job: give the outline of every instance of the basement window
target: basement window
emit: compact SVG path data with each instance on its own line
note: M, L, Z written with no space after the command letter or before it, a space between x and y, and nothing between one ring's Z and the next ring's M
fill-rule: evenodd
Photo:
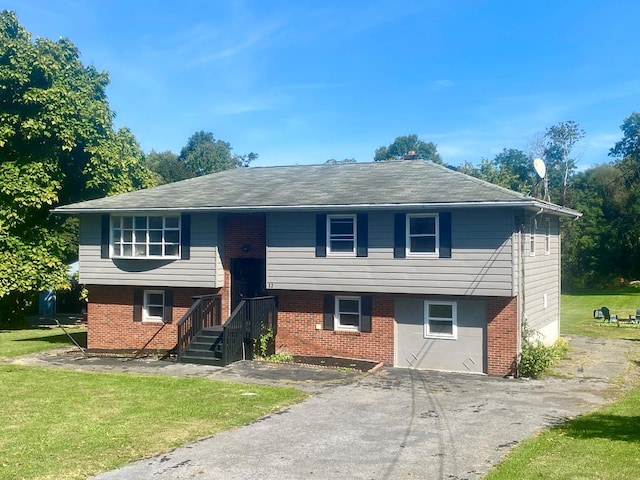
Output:
M143 321L148 322L162 322L164 317L165 297L164 291L160 290L145 290L144 293L143 316Z

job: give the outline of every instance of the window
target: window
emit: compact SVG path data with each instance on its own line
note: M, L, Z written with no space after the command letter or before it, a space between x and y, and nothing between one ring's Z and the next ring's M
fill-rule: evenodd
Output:
M407 220L406 224L407 232L407 238L406 242L407 248L407 255L437 255L439 246L438 235L438 214L430 214L428 215L422 214L420 215L407 215Z
M530 223L530 230L529 234L530 246L530 256L535 256L535 238L536 224L536 220L535 218L531 218Z
M454 302L435 302L425 301L425 308L424 331L424 337L457 339L457 304Z
M355 255L356 251L356 215L341 215L331 216L327 216L327 237L328 253L342 255Z
M546 217L545 222L545 255L549 255L550 254L551 232L551 226L550 219Z
M353 332L368 333L372 332L372 306L373 300L372 296L366 295L361 296L345 295L336 296L332 294L326 294L324 298L323 321L323 330L339 332Z
M345 330L360 330L361 306L361 301L360 297L335 296L335 328Z
M149 322L162 322L164 317L165 297L164 291L160 290L145 290L144 293L143 316L142 320Z
M427 257L452 258L452 212L426 213L415 213L409 214L400 212L394 214L394 235L393 254L394 258L419 257Z
M112 238L112 256L117 257L147 258L152 257L177 258L180 256L180 216L111 216Z

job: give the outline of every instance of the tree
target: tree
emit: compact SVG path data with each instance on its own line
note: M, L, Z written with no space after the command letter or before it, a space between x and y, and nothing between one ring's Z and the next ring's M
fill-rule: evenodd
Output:
M626 179L628 187L635 187L640 176L640 114L635 112L628 116L620 127L623 133L623 138L615 144L608 154L619 159L616 162L617 166L621 169Z
M414 134L398 137L388 146L381 146L375 150L374 159L375 162L394 160L399 160L410 154L410 152L415 152L412 157L415 155L415 159L428 160L442 165L442 160L437 151L436 145L431 142L425 142L421 140Z
M530 156L520 150L506 148L492 160L482 159L479 167L475 167L471 163L467 162L457 169L458 171L524 194L531 193L536 185L535 176L533 172L532 163Z
M12 11L2 11L0 16L0 316L9 312L8 308L22 308L25 293L68 286L67 261L77 254L77 242L74 233L77 224L72 220L49 215L50 208L58 204L97 197L152 185L150 173L141 163L142 154L131 132L125 129L115 132L112 126L113 113L109 107L105 91L108 83L108 75L80 62L78 49L66 38L55 41L39 38L34 41Z
M258 158L258 154L252 152L246 155L232 155L232 148L230 144L221 140L216 140L211 132L198 131L189 138L186 146L182 149L179 157L184 163L187 168L193 172L195 176L199 176L238 167L248 167L251 162Z
M608 284L613 276L626 276L624 259L621 261L623 239L619 235L620 221L624 216L624 206L627 202L627 192L619 187L621 176L619 171L612 163L597 166L575 175L573 182L574 189L573 198L574 207L584 214L577 222L565 222L564 228L562 252L563 260L563 281L567 286L584 288Z
M179 157L171 151L159 152L152 150L145 158L144 163L156 176L156 183L161 184L172 183L194 177L193 172L187 168L184 162L180 161Z
M585 133L575 121L565 121L546 129L545 135L546 141L544 153L544 158L546 163L550 194L552 201L565 205L569 204L568 192L568 188L571 177L576 172L576 159L571 155L575 144L583 138Z

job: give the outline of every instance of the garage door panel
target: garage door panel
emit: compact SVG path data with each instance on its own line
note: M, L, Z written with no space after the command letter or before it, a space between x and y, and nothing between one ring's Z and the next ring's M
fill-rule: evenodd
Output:
M395 305L396 329L396 366L455 371L465 371L477 373L482 373L486 371L485 362L486 303L481 301L457 301L457 339L444 339L424 338L424 298L397 298Z

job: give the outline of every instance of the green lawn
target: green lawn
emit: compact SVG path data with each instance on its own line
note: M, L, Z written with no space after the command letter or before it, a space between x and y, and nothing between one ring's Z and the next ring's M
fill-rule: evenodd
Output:
M0 330L0 359L44 351L59 347L68 346L72 347L74 345L60 328L50 328L37 329L6 330ZM80 345L86 345L86 328L73 328L66 329Z
M640 339L640 325L623 324L619 327L614 324L607 324L593 319L593 311L605 306L610 310L611 314L616 314L620 318L628 318L629 314L635 314L640 305L640 292L636 289L607 293L579 294L562 294L561 334L566 335L576 334L593 337L620 338L625 339Z
M79 479L121 466L131 461L182 445L190 441L251 422L269 413L302 400L308 395L295 389L240 384L199 378L179 378L163 376L84 372L32 367L24 367L0 363L0 425L0 479ZM60 330L24 330L0 331L0 348L3 358L72 344Z

